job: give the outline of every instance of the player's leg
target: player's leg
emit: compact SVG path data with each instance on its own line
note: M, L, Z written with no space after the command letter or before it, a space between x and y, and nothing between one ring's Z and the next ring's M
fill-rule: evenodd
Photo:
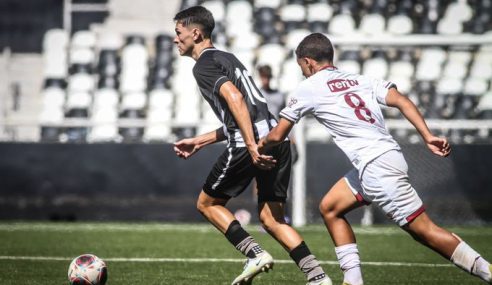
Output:
M259 214L260 220L265 230L281 244L303 273L304 273L309 284L331 284L331 282L321 267L315 256L311 252L307 245L297 231L286 222L284 217L285 213L285 202L263 202L259 204Z
M489 262L482 257L473 249L456 235L434 224L427 214L424 212L417 217L410 223L402 227L405 230L417 241L435 251L451 261L456 265L469 273L478 277L487 282L492 283L491 266Z
M434 224L425 212L422 201L415 190L410 184L408 176L408 167L404 158L400 151L389 151L371 162L366 167L362 175L362 184L364 188L364 193L370 197L374 203L378 205L389 217L405 230L411 234L416 240L434 250L457 265L461 268L489 282L491 278L490 271L490 264L486 261L475 251L469 246L455 235L442 228Z
M288 224L285 220L285 203L287 196L287 191L290 178L291 165L290 156L290 146L289 142L284 142L275 148L271 153L277 160L277 166L273 169L269 171L258 171L257 179L258 189L259 214L260 220L265 230L283 246L304 274L309 283L307 284L331 285L332 283L328 276L324 272L316 258L312 253L297 231Z
M255 275L272 266L273 262L273 258L265 251L261 247L251 235L246 231L243 228L233 215L225 206L229 199L238 195L244 191L254 176L255 170L249 166L251 165L251 159L247 150L243 148L228 148L217 161L210 173L199 196L197 203L197 208L201 214L219 230L223 233L229 242L239 251L248 258L246 264L242 273L234 280L232 284L248 284Z
M335 251L340 264L340 268L344 274L344 284L357 285L363 284L360 258L354 233L351 226L345 218L345 214L350 211L365 204L362 198L356 189L360 189L360 182L358 180L357 171L353 170L335 184L324 197L320 203L319 208L321 215L328 230L335 246ZM351 185L359 185L358 187L351 187Z

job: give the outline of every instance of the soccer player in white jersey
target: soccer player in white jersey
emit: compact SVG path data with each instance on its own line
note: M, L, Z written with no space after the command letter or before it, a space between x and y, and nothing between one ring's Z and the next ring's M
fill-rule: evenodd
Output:
M418 109L408 98L400 94L394 84L388 81L373 79L366 76L340 71L333 66L333 47L328 38L321 34L315 33L303 39L296 50L297 61L306 78L293 93L287 106L281 111L279 124L265 137L259 143L260 152L283 141L294 125L305 115L311 114L329 131L338 147L342 149L355 167L335 184L321 201L319 208L327 228L336 247L335 251L344 275L344 285L362 285L363 281L359 255L353 230L345 218L346 213L365 204L372 202L381 208L389 218L410 234L414 239L452 261L455 265L491 284L491 267L489 262L456 235L434 224L426 213L422 202L414 188L410 185L407 173L408 167L399 146L386 129L380 106L384 105L398 108L419 132L430 151L438 156L445 157L450 154L450 146L446 139L437 137L431 133Z

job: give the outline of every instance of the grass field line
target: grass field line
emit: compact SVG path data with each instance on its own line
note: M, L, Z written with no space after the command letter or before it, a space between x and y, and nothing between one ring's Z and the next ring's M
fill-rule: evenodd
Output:
M115 257L113 258L102 258L108 262L139 262L147 263L145 262L154 263L178 262L191 263L244 263L245 259L219 258L131 258ZM452 267L455 265L449 264L418 263L408 262L377 262L365 261L362 265L377 266L413 267ZM0 256L0 260L16 260L39 261L71 261L73 257L34 256L33 256ZM322 264L333 265L338 265L338 261L318 261ZM275 260L275 263L280 264L285 264L292 263L292 260Z
M107 222L95 223L80 222L74 223L56 223L34 222L5 222L0 224L0 232L13 232L17 231L40 232L68 232L91 231L118 232L126 231L139 232L167 232L171 231L186 232L198 232L203 233L216 232L216 229L210 225L205 223L195 224L176 224L154 223L105 223ZM404 231L395 226L371 226L367 227L355 226L354 230L356 234L369 235L407 235ZM465 234L469 236L492 236L492 227L481 226L483 227L458 227L456 232ZM326 228L322 225L310 225L297 228L301 231L327 233ZM265 232L259 225L253 224L245 227L249 232Z
M144 223L140 224L132 223L4 223L0 223L0 231L5 231L9 232L18 231L32 231L55 232L99 231L110 232L128 231L139 232L160 232L174 231L187 232L202 232L200 233L216 232L217 230L209 224L170 224ZM405 233L400 229L396 227L354 227L355 233L370 235L404 235ZM307 226L298 228L301 230L327 233L325 226ZM265 232L259 225L249 225L244 228L251 232Z

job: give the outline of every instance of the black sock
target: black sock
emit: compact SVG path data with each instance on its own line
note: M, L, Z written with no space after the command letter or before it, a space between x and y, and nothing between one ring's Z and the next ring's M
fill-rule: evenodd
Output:
M250 235L250 234L245 231L237 220L234 220L229 226L225 234L226 237L233 246L242 253L249 258L255 258L257 254L263 252L261 247Z
M295 262L301 270L306 276L307 280L311 282L311 281L323 279L326 276L324 272L316 258L310 251L304 240L300 245L293 249L289 254L290 256Z

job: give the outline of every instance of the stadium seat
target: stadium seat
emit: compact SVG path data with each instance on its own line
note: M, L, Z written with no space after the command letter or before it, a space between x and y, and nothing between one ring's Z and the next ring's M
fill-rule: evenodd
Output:
M97 38L96 47L97 50L118 50L123 46L124 42L122 35L119 34L115 32L108 31L104 31L104 32L99 33Z
M334 16L331 20L329 24L328 32L333 35L340 36L348 36L354 34L356 30L355 27L356 23L352 16L349 14L343 13L345 14L339 14Z
M480 118L485 119L492 119L492 87L490 90L481 97L478 105L477 108L480 113Z
M42 102L43 107L41 108L46 109L52 108L57 109L61 109L64 107L65 101L65 92L62 88L56 87L50 87L46 88L42 91L43 103Z
M68 70L68 57L66 51L64 50L59 51L55 50L56 51L45 51L43 54L43 73L44 77L60 78L64 78L67 74Z
M97 109L112 108L116 109L119 103L119 95L116 89L108 88L102 88L104 89L99 89L94 92L93 99L93 108Z
M374 57L370 59L365 61L362 70L362 74L375 78L380 79L386 79L388 72L388 65L386 60L383 56L382 53L377 53Z
M44 52L57 51L66 51L67 48L69 43L69 36L67 32L65 30L61 29L51 29L46 32L42 42Z
M148 122L146 127L144 131L143 138L142 138L144 142L170 142L174 141L174 137L172 134L171 129L169 125L169 123L156 123Z
M280 14L280 19L284 25L284 32L287 34L294 30L302 29L302 27L306 19L306 10L302 4L289 4L282 7L279 12Z
M465 80L463 93L468 95L479 96L486 93L489 84L487 81L487 79L474 77L469 77Z
M280 71L280 64L284 61L286 56L286 52L283 46L278 44L267 44L259 47L258 51L257 60L257 65L271 65L273 77L278 78Z
M295 89L302 80L303 78L301 71L299 69L297 62L295 58L291 57L283 63L282 68L282 72L281 76L279 80L279 90L284 93L287 94Z
M92 49L95 47L96 43L96 36L93 32L86 30L82 30L74 33L72 37L71 45L71 49Z
M287 49L290 50L294 51L302 40L308 35L312 32L306 29L294 29L287 35L286 44Z
M69 91L78 92L78 91L82 92L86 92L94 90L95 85L94 78L91 74L85 73L78 73L71 75L68 79L68 87L67 87Z
M209 10L213 15L214 19L216 23L219 23L224 21L226 17L225 12L225 8L224 3L223 1L213 0L207 0L209 1L204 1L201 5Z
M65 107L67 111L66 113L66 117L70 117L87 118L88 116L88 111L90 106L92 102L92 98L90 94L86 91L69 91Z
M445 52L441 49L437 48L425 48L420 55L420 59L417 65L416 76L415 74L417 80L422 81L437 80L441 76L442 70L442 65L445 60L446 56Z
M449 77L444 77L440 79L439 78L437 85L436 92L439 94L444 94L442 95L449 94L457 94L462 92L463 90L463 82L460 80L455 78Z
M326 3L314 3L307 6L307 16L306 18L308 22L309 29L311 32L315 32L326 33L328 28L328 23L331 18L333 14L333 10L331 6Z
M276 9L280 7L282 3L282 0L255 0L255 7L259 8L257 9L264 8L269 8Z
M362 17L359 29L363 34L369 35L378 36L382 35L385 31L385 18L380 14L367 14Z
M145 93L143 92L131 92L129 93L123 94L121 103L120 108L122 111L129 110L142 110L146 107L147 101L147 97Z
M91 64L93 63L95 59L95 55L93 50L85 48L76 48L70 50L69 60L69 64Z
M117 142L121 141L121 137L118 133L117 121L118 119L118 111L117 107L111 104L104 105L95 103L93 107L92 114L90 120L92 126L88 134L87 139L90 142ZM111 97L110 92L103 94L107 91L99 90L98 95L103 96Z

